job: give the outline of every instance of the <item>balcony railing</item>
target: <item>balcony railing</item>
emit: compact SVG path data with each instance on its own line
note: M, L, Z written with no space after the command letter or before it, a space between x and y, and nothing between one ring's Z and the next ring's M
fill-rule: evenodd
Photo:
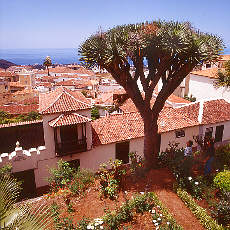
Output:
M77 140L75 140L67 141L59 143L56 143L56 152L58 156L62 156L76 153L83 152L87 150L87 145L86 138L83 139Z

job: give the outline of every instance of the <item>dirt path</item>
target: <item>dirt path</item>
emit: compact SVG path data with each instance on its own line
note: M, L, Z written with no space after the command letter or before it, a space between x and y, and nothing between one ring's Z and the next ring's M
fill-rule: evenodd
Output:
M168 209L172 215L173 215L179 225L180 224L186 230L202 230L204 229L196 218L191 212L185 205L181 199L173 192L173 186L174 180L172 175L170 171L166 169L153 169L155 170L151 170L147 177L134 185L133 187L132 185L132 190L143 191L153 191L157 194L159 198L164 204ZM128 183L127 186L129 186Z

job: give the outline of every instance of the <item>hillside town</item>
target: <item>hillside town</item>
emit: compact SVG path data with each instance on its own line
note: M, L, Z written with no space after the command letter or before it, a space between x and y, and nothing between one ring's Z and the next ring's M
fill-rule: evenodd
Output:
M142 119L137 109L125 91L112 77L109 73L95 69L91 70L79 65L67 65L61 66L49 67L49 76L46 70L33 69L29 66L12 66L5 70L1 69L1 104L0 109L2 114L0 127L1 149L0 165L12 162L14 173L26 172L30 174L32 169L34 176L34 189L28 189L35 191L48 185L45 179L49 175L45 165L52 167L61 158L69 162L74 162L78 166L96 171L101 164L111 159L119 159L125 163L129 162L129 152L134 152L143 157L144 132ZM219 60L215 63L206 63L192 71L181 84L167 100L158 120L159 132L161 136L160 150L165 152L170 142L179 142L179 146L185 148L187 140L192 140L194 136L201 136L210 135L218 142L228 143L230 139L229 129L230 125L230 91L225 88L215 88L214 82L217 77L217 68L223 68L223 63L230 60L230 55L221 55ZM34 121L30 116L28 120L10 120L18 116L24 116L32 113L39 114ZM161 86L160 81L152 96L151 103L153 104ZM185 99L184 95L193 96L197 99L194 103ZM11 119L3 120L6 115ZM91 112L96 109L96 116Z
M219 3L204 0L203 5L194 0L192 4L167 0L163 3L144 0L110 1L102 0L94 3L70 0L66 2L41 0L36 2L22 0L20 1L3 1L0 5L1 10L0 43L0 230L151 230L230 230L230 54L228 2Z

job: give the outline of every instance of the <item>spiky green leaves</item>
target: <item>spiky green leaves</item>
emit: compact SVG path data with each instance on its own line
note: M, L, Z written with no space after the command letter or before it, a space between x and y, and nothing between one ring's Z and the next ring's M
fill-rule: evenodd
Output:
M176 22L154 21L149 23L133 24L118 26L106 32L95 34L88 39L80 46L79 51L83 61L89 66L100 65L104 67L115 60L119 59L122 62L128 62L129 59L136 59L136 56L141 54L142 58L147 56L158 55L162 58L162 55L170 55L171 57L178 56L178 58L188 61L192 61L201 62L209 60L213 60L217 58L223 48L223 41L217 36L200 32L196 30L187 22Z
M30 203L26 202L16 204L16 201L20 193L20 187L16 180L11 177L6 175L0 177L0 228L4 226L5 227L10 230L16 230L14 229L23 230L29 230L34 229L32 230L52 229L52 221L50 213L49 208L44 205L34 203Z

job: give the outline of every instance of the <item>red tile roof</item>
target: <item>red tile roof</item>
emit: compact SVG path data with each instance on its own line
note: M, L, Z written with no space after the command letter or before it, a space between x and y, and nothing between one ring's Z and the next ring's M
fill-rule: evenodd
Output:
M191 102L185 99L172 94L168 97L167 101L170 102L178 104L190 104Z
M86 88L84 87L90 86L92 85L91 81L84 81L74 80L76 79L72 80L62 81L56 83L56 86L74 86L78 88Z
M39 99L39 112L42 114L50 114L63 112L67 112L81 110L90 109L91 107L88 100L85 98L83 94L77 91L72 91L63 87L60 87L55 90L51 92L40 94Z
M212 78L217 78L218 76L218 68L211 68L203 70L192 71L191 74L196 75L207 77Z
M19 102L21 104L27 105L32 104L39 104L39 97L37 96L31 98L27 98Z
M9 113L12 114L26 114L33 111L38 111L38 104L23 105L21 104L12 104L10 105L4 105L0 106L0 111L4 111Z
M61 114L60 116L49 122L49 124L51 127L55 127L71 125L75 124L88 122L92 120L87 117L83 116L76 113L71 113L73 114Z
M143 137L144 135L144 124L139 112L130 112L128 113L112 115L108 117L98 119L91 124L94 130L94 145L107 144L131 139ZM178 113L172 108L165 108L161 113L158 122L159 132L161 133L169 131L197 125L197 123L193 121L189 118Z
M229 61L230 59L230 55L220 55L219 61Z
M12 87L24 88L28 86L24 85L23 85L19 82L9 82L9 86Z
M222 99L220 100L215 100L202 102L192 103L188 105L183 106L179 108L164 108L159 116L158 123L158 132L162 133L179 129L196 126L204 124L209 124L222 122L230 120L230 103L226 102L226 101ZM93 131L93 145L107 144L135 138L144 137L144 126L142 118L138 112L130 112L128 113L112 115L108 117L98 119L92 123Z
M44 121L42 120L35 120L33 121L27 121L14 123L2 124L0 124L0 128L5 128L17 126L20 126L34 124L41 123Z
M137 112L138 110L133 102L129 97L120 107L120 109L124 112ZM153 97L150 102L150 103L152 107L155 102L155 98ZM169 107L172 105L169 105L166 101L165 106L165 107Z
M211 100L204 103L203 109L202 124L210 124L227 121L228 120L230 120L230 103L226 102L224 99L221 99L217 100Z
M7 71L0 71L0 77L12 77L16 75L12 73Z

